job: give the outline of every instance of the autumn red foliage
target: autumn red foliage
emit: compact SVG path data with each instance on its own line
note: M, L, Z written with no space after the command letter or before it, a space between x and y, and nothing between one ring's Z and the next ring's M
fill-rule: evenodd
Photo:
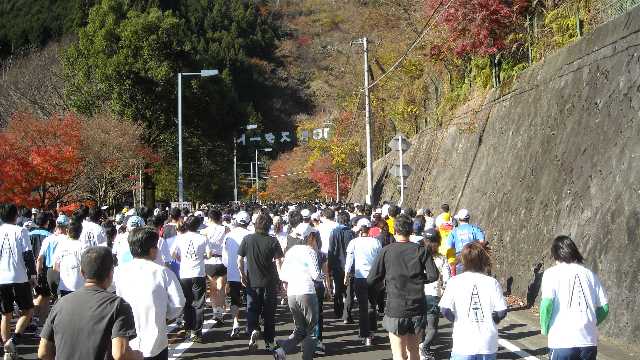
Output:
M508 46L507 39L514 29L522 20L523 14L530 4L530 0L516 0L512 1L496 0L455 0L445 9L437 20L445 30L444 38L439 44L435 44L431 50L432 56L437 56L443 53L452 53L457 56L470 55L486 56L495 54ZM444 8L443 0L425 0L428 15L437 12Z
M335 199L336 197L336 172L332 167L331 159L328 157L322 157L313 163L309 177L318 184L323 195ZM348 193L350 186L350 179L344 175L338 178L341 197Z
M7 127L0 132L0 202L10 202L25 206L47 208L52 206L69 191L64 187L70 184L77 173L81 161L79 152L81 123L79 118L73 114L61 115L54 115L46 119L39 119L31 113L17 113L12 116Z

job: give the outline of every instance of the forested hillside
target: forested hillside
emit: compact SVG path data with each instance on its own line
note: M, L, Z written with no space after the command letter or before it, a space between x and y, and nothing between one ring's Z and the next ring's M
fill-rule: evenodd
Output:
M272 177L260 186L262 199L282 200L336 196L336 179L343 197L364 164L364 69L362 37L368 37L369 73L374 159L385 155L388 141L399 132L408 136L448 126L456 108L494 86L506 93L519 72L634 5L637 1L583 0L518 0L506 3L500 0L374 0L367 1L289 0L253 1L231 0L114 0L30 1L6 0L0 7L0 122L7 124L15 112L30 112L44 119L57 112L74 112L86 121L104 114L143 127L142 140L160 159L144 165L145 190L161 200L175 199L177 174L176 121L177 73L219 68L221 75L213 78L187 77L183 83L185 139L185 181L188 198L195 201L231 200L233 140L245 124L257 124L260 132L297 131L298 138L316 128L330 128L329 139L301 141L295 146L276 147L270 155L258 154ZM254 155L252 147L239 147L241 195L250 198L256 190L245 174ZM96 198L89 191L81 197Z

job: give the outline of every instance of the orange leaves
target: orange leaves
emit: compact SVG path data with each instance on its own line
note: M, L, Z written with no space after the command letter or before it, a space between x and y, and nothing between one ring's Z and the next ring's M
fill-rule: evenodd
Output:
M72 114L63 115L54 115L46 119L40 119L29 113L17 113L12 116L7 127L0 134L0 201L12 202L22 205L44 207L49 205L49 191L52 186L67 185L72 181L81 163L79 147L81 122L78 117Z

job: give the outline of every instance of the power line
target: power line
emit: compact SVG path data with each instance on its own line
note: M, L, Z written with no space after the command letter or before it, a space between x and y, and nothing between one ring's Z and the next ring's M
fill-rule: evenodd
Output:
M413 49L419 44L430 29L433 24L434 17L443 4L443 1L441 1L432 13L423 28L420 34L405 51L401 57L394 63L392 67L388 70L376 80L371 83L367 88L370 89L392 72L402 63ZM437 16L438 19L446 9L451 5L454 0L449 0L442 10ZM364 93L364 88L359 91Z

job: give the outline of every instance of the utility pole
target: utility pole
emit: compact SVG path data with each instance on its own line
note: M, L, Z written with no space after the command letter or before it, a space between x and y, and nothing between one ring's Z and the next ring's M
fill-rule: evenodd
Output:
M363 45L364 55L364 90L363 88L365 99L365 122L366 142L366 146L367 190L366 203L371 205L373 201L372 157L371 138L370 100L369 99L369 77L368 54L368 40L366 36L353 42L354 43Z
M257 203L259 199L258 195L259 191L259 168L258 155L258 151L256 148L255 153L256 174L256 201Z
M235 136L234 138L234 160L233 158L234 164L234 202L238 203L238 193L237 172L237 140Z

